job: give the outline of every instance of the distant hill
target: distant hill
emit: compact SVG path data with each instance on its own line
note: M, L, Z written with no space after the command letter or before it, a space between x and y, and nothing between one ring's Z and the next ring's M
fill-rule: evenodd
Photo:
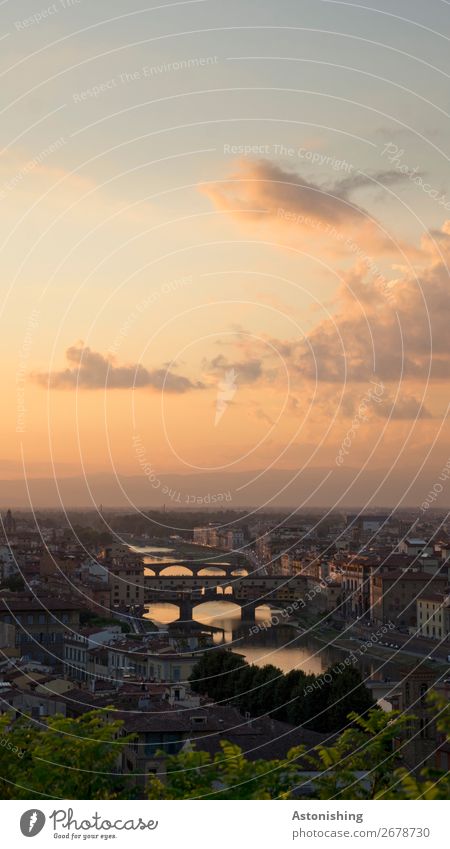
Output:
M32 478L27 481L13 480L0 481L0 508L45 507L90 507L102 504L108 507L160 507L165 503L167 508L200 507L217 506L222 503L232 507L258 506L277 507L301 506L316 507L367 505L373 507L378 505L411 507L420 506L439 477L442 468L424 470L410 487L416 470L387 472L387 470L365 471L358 476L358 470L344 467L331 469L308 469L299 474L294 470L276 470L220 474L214 473L181 475L169 474L151 482L144 476L125 476L117 478L111 475L97 474L90 476L87 481L79 477L62 477L56 481L44 478ZM450 480L434 504L436 508L444 509L450 505ZM403 496L409 485L409 491Z

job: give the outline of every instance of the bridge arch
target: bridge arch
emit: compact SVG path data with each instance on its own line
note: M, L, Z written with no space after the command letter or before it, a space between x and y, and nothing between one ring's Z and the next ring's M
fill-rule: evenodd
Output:
M212 603L213 599L206 599L198 602L194 601L192 608L193 612L199 612L201 608ZM221 596L221 602L223 601L233 610L238 611L242 611L241 605L233 600L232 598L228 597L224 600Z
M221 567L211 566L203 566L198 570L196 574L200 577L213 577L217 576L218 577L227 576L227 571Z
M188 566L182 565L173 566L168 564L168 565L161 568L155 573L159 576L170 577L175 577L192 576L195 574L192 568ZM176 573L169 571L175 569L176 569Z
M225 586L223 585L219 585L214 589L216 590L215 595L220 597L221 599L225 596L234 596L234 589L232 585Z

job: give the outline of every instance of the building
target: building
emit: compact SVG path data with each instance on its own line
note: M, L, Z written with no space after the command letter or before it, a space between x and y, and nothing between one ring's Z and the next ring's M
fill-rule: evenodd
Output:
M435 712L428 700L428 694L434 689L437 673L425 669L422 664L418 664L417 668L412 669L405 669L401 671L401 684L396 694L392 696L392 708L411 716L409 727L396 741L396 747L401 755L406 767L410 770L419 772L426 767L430 767L435 764L438 735L435 718Z
M13 516L11 510L8 510L6 516L3 518L2 516L2 526L3 535L7 540L16 533L16 527L17 529L16 521Z
M15 640L21 656L25 656L50 666L62 665L64 657L64 643L65 635L68 630L76 631L79 627L80 608L78 604L68 599L47 597L39 599L30 595L2 595L0 599L0 622L15 625L16 631Z
M244 531L240 528L225 529L219 525L209 524L211 525L193 528L193 542L198 545L232 551L238 550L244 545L245 539Z
M346 517L346 526L352 528L358 527L363 532L376 532L388 522L390 518L389 514L376 515L362 514L348 514Z
M193 542L198 545L204 546L208 546L209 534L210 529L207 527L197 527L193 529Z
M139 558L134 557L111 565L109 575L109 581L111 605L113 609L118 609L143 608L145 600L145 589L144 566L143 561Z
M16 639L16 628L14 624L11 624L4 621L0 621L0 638L1 660L4 661L7 657L16 658L20 656L18 642Z
M156 774L164 781L166 756L192 750L193 746L214 756L221 751L220 742L224 739L241 748L249 760L284 758L292 747L303 745L311 751L326 739L327 735L294 727L266 716L255 719L243 716L235 707L212 705L180 709L173 708L164 701L149 700L141 703L147 705L143 710L124 714L124 733L137 735L125 748L122 768L124 773L136 773L140 783L144 783L148 774Z
M180 651L169 643L158 640L145 643L129 639L108 648L108 674L113 681L122 682L133 677L142 681L167 682L184 682L188 681L197 662L199 657L198 651Z
M316 554L312 554L293 551L295 552L282 554L277 563L277 574L294 576L297 575L304 575L319 580L326 580L329 575L329 566L327 560Z
M120 625L113 625L103 629L95 628L86 628L77 633L76 631L66 633L64 643L64 675L71 680L80 681L85 681L88 679L90 655L89 653L91 649L111 643L120 638L122 634Z
M14 553L9 544L2 544L0 547L0 581L4 581L15 575L19 572L17 561Z
M221 536L221 529L219 525L211 524L207 526L197 527L193 528L193 542L199 545L209 547L218 547Z
M303 525L284 525L267 532L263 533L257 538L255 548L259 561L267 567L269 572L274 572L281 568L281 560L284 555L292 555L295 561L305 550L306 545L305 541L308 540L308 546L312 543L311 532ZM311 553L310 558L315 557Z
M99 559L106 564L111 564L120 563L124 560L135 557L137 556L130 549L128 545L120 543L110 543L102 549Z
M79 563L75 557L60 557L52 553L46 548L41 557L39 563L39 574L42 579L50 583L56 578L62 578L65 582L69 578L73 578L79 569Z
M370 615L375 622L380 624L392 622L399 628L417 628L417 598L430 593L434 595L443 595L447 587L447 578L442 576L433 576L424 572L408 570L402 571L381 569L372 573L370 580Z
M35 668L36 664L33 669L25 665L22 669L17 668L1 686L1 697L0 712L9 713L16 712L21 716L25 715L41 723L48 717L58 715L66 716L67 710L67 703L64 697L65 693L73 686L68 682L44 671L44 667Z
M378 537L388 522L390 518L388 514L379 515L359 514L348 514L346 517L346 535L349 535L353 544L358 544L372 540L377 536Z
M369 614L370 602L370 578L372 569L374 562L372 558L356 557L352 557L345 561L341 565L341 570L342 614L345 618L355 619Z
M399 552L410 556L417 557L425 554L430 555L434 554L433 545L428 543L424 539L418 538L406 538L398 545Z
M234 551L239 549L243 547L245 541L244 537L244 533L242 529L236 528L227 531L225 535L226 545L226 549L230 551Z
M448 596L427 594L417 599L417 627L418 635L438 640L442 640L449 637L449 624L450 602Z

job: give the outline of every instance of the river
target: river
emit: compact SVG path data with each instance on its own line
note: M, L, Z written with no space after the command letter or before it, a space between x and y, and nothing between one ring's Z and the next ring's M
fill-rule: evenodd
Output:
M214 626L222 630L213 635L214 644L225 644L244 656L247 661L259 665L272 664L287 672L293 669L301 669L307 673L319 674L348 656L348 650L327 643L313 636L300 634L292 625L281 624L271 625L271 619L276 612L264 606L256 611L256 624L260 627L256 633L254 625L241 622L241 608L228 602L216 601L205 603L194 610L193 619L201 624ZM399 667L387 660L371 657L368 653L358 659L358 666L364 677L395 680L400 674ZM160 626L178 620L178 608L168 603L149 604L146 616ZM170 562L177 558L174 550L149 547L134 550L142 554L145 564L151 568L152 562ZM179 566L167 568L167 576L184 574L186 570ZM217 574L214 569L206 570L204 574Z
M317 675L344 659L348 654L347 650L327 643L313 636L300 634L294 626L283 624L271 625L271 617L275 617L275 611L263 606L256 611L256 624L241 622L241 611L239 607L226 602L218 601L206 603L195 609L193 615L194 620L205 625L212 625L223 630L213 634L213 640L216 645L225 644L244 656L247 661L258 665L273 664L286 672L296 668ZM401 671L391 661L380 659L366 654L358 659L358 666L364 677L370 677L382 680L386 677L396 681ZM178 620L178 610L175 606L167 603L149 605L146 616L160 626ZM255 625L259 626L257 633Z

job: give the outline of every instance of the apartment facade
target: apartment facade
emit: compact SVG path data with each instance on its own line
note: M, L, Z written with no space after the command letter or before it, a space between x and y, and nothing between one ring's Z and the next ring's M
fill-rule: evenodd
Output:
M447 585L447 578L439 576L432 576L428 573L411 571L382 570L372 573L370 580L370 598L371 618L378 624L393 622L399 627L417 628L417 599L429 593L440 595L444 595Z

